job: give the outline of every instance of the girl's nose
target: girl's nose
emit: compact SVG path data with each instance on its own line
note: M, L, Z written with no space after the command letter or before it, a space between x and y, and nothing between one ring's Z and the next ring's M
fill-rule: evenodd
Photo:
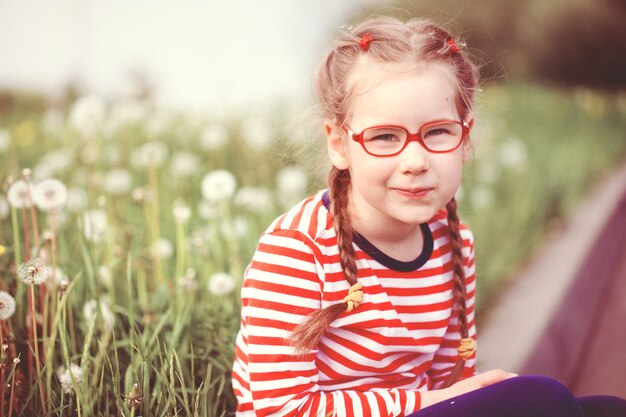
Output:
M429 166L428 151L417 142L410 142L400 155L401 157L401 170L405 172L411 172L416 173L428 170Z

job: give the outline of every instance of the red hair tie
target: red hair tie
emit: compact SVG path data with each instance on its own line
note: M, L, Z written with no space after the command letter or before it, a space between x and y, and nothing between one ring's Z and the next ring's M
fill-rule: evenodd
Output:
M364 51L368 51L370 43L371 43L372 39L368 32L366 33L360 38L359 43L359 44Z
M454 38L451 37L447 42L450 47L451 47L451 51L454 53L460 52L460 48L456 45Z

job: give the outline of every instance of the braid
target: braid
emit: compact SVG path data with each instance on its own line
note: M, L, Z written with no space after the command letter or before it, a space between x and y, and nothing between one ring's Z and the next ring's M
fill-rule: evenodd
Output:
M333 167L329 175L329 188L331 200L331 211L334 218L334 225L336 232L341 266L348 282L352 285L357 284L357 270L354 249L352 243L353 233L347 208L350 183L350 175L348 170L340 170ZM334 304L316 311L307 316L293 331L288 341L298 352L304 352L315 347L329 326L342 312L346 311L347 302Z
M453 270L454 277L453 280L453 288L454 308L458 321L461 338L468 338L468 326L466 310L466 289L464 263L462 251L462 238L460 232L460 223L457 212L457 201L453 198L446 206L448 214L447 218L451 238ZM466 361L462 358L455 366L444 386L447 387L458 381L460 377Z

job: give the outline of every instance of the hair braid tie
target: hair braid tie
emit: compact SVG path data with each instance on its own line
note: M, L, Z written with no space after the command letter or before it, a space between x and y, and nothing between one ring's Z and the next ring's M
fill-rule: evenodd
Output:
M342 302L347 304L346 312L351 312L353 309L358 307L363 300L363 294L362 287L361 283L357 283L350 288L348 294L342 301Z

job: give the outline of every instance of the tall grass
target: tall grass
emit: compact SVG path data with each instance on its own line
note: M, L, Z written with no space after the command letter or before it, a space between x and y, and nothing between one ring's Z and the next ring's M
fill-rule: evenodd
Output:
M93 416L232 416L235 405L229 373L234 354L234 340L239 324L239 285L260 233L277 214L301 197L323 185L324 173L314 172L303 178L293 158L279 159L276 154L285 147L285 121L291 117L282 109L255 121L235 114L230 119L162 114L139 102L110 103L106 107L94 100L84 100L73 107L43 114L16 110L0 115L0 129L8 140L0 141L0 178L5 185L22 177L25 167L33 170L27 178L35 188L42 177L58 177L71 191L65 209L51 210L7 208L4 194L0 196L0 288L16 297L16 314L0 322L4 346L0 362L0 415ZM625 159L626 97L585 92L547 91L532 85L487 88L480 106L478 127L473 134L474 161L467 164L460 201L463 217L476 234L481 306L486 303L501 282L511 277L545 237L576 204L593 182ZM19 266L36 258L61 269L40 285L28 285L18 277ZM227 183L202 179L217 169L228 170L237 180L237 190L229 190ZM261 146L273 138L273 146Z

